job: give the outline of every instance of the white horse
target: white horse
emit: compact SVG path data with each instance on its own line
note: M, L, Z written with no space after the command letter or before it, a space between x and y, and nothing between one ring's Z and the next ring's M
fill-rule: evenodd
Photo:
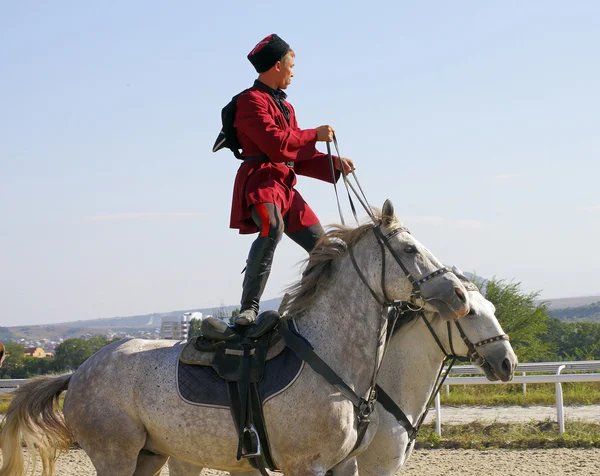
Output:
M416 426L425 411L426 405L436 385L439 370L445 357L444 352L436 342L422 319L417 319L400 330L391 340L387 355L380 372L379 384L404 412L412 425ZM481 343L476 350L488 379L507 381L512 379L517 363L517 358L507 340L496 338L505 335L495 315L495 307L479 291L474 285L464 278L469 294L471 311L469 315L457 320L468 340L473 344ZM379 423L376 434L367 449L356 457L361 476L393 476L407 461L413 449L405 423L399 421L378 403L377 408ZM459 335L459 329L453 324L453 332L450 338L445 319L425 312L423 317L429 320L445 351L460 356L466 356L470 351ZM334 476L345 475L341 465L333 471ZM416 341L422 345L413 345Z
M468 315L451 324L452 334L448 333L447 320L434 313L412 314L408 320L400 317L380 371L378 381L380 386L404 412L411 425L417 426L424 413L438 379L438 374L448 353L460 357L467 357L471 350L460 336L457 322L470 344L477 345L476 350L488 379L507 381L512 379L517 363L517 358L502 329L495 315L495 308L462 273L457 272L469 292L470 311ZM333 476L354 475L357 467L361 476L393 476L405 464L411 453L412 447L406 422L400 422L377 402L378 425L376 434L367 448L359 455L345 461L333 469ZM202 469L170 458L169 467L171 476L198 476ZM428 320L443 349L438 344L422 318ZM252 471L248 476L260 474Z
M20 446L21 436L31 449L38 448L44 465L44 475L52 475L56 449L68 449L72 436L87 453L100 476L156 475L170 456L183 466L206 467L234 472L253 471L247 460L236 460L237 434L229 410L190 405L182 400L177 391L176 368L183 343L134 339L111 344L100 350L70 375L41 378L18 389L6 416L2 437L4 463L0 476L20 476L25 474L25 463ZM380 222L351 229L338 227L328 233L330 240L313 252L309 268L293 293L289 314L294 317L299 331L311 344L318 355L361 396L366 398L374 373L382 357L382 338L387 323L378 300L417 300L428 310L439 313L449 319L464 316L469 312L468 293L459 279L445 268L431 253L412 237L394 216L392 204L386 200ZM289 476L320 476L349 457L357 441L357 420L354 405L308 366L304 367L294 384L264 404L264 412L272 456L278 467ZM375 415L359 449L366 447L372 438L377 424ZM55 404L59 394L68 388L63 419Z

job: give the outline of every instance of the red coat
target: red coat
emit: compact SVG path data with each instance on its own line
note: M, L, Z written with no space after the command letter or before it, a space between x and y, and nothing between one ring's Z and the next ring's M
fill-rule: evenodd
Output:
M234 124L239 142L242 148L242 157L258 156L266 154L271 161L245 161L239 167L234 184L230 226L243 234L255 233L259 230L252 220L249 208L252 204L272 202L279 207L284 218L288 212L295 214L293 221L298 223L300 228L314 225L318 220L314 214L295 190L296 174L307 176L333 183L328 157L315 148L317 137L316 129L301 130L298 126L294 110L290 103L283 101L290 112L289 124L266 87L259 83L239 96L236 103L236 112ZM294 168L289 167L285 162L294 162ZM336 171L335 179L339 179L339 172Z

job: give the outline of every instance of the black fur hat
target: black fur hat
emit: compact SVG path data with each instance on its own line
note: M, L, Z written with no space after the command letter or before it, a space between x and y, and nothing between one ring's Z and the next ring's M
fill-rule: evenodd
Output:
M259 42L248 55L247 57L259 74L269 70L289 52L290 48L289 44L283 40L276 34L271 34Z

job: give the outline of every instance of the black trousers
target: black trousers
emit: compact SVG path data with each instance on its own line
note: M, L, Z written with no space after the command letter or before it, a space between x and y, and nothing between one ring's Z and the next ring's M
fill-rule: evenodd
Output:
M323 227L318 223L310 227L291 233L287 232L286 220L282 216L278 207L272 203L264 203L251 206L252 217L259 229L259 235L252 245L248 256L243 284L243 289L241 303L241 311L252 309L258 313L259 302L269 277L275 250L284 233L308 252L312 251L324 233Z

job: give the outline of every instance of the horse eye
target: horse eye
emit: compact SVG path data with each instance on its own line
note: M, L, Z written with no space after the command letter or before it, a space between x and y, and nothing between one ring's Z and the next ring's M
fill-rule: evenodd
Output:
M417 252L417 248L413 245L409 245L405 247L404 250L406 253L413 254Z

